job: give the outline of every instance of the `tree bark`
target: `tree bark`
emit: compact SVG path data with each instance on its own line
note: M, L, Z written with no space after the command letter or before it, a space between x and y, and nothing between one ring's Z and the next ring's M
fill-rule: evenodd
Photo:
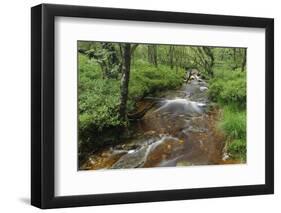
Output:
M155 45L153 45L153 61L155 66L157 67L158 65L157 52L157 46Z
M246 69L246 56L247 56L246 52L247 52L246 48L244 49L243 50L243 58L241 68L241 69L243 73Z
M213 53L211 49L212 48L207 47L203 47L203 49L204 53L208 56L210 61L205 61L206 64L206 68L209 76L213 77L214 74L213 73L214 57Z
M158 64L157 61L157 46L155 45L148 45L148 62L156 66L156 68Z
M148 49L146 50L148 50L147 54L148 60L148 62L152 64L153 63L152 50L153 52L152 45L148 45Z
M170 68L173 69L174 67L174 47L171 45L169 48L169 58Z
M121 86L120 91L121 93L120 98L119 115L121 120L125 121L127 117L127 108L128 90L130 74L131 53L131 45L127 43L128 44L124 44L123 57L123 64L121 82Z
M119 48L119 52L121 60L120 58L119 70L118 68L120 74L121 72L122 74L123 64L123 59L124 61L123 56L123 51L122 44L120 43L118 44Z
M131 48L131 58L134 52L138 46L140 44L133 44Z

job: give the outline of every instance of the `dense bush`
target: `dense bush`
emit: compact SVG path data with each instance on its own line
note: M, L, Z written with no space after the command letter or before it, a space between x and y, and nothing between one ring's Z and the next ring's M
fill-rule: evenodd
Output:
M223 73L220 69L220 71L215 72L215 78L211 79L209 83L209 95L212 100L220 103L223 105L235 105L241 108L245 108L246 104L246 72L234 71L225 70Z
M245 139L235 139L229 144L228 149L228 150L232 156L233 156L242 160L243 161L247 160L246 159L246 154L247 150L246 141Z
M219 126L223 131L227 137L228 142L227 151L231 154L233 158L238 158L242 160L246 160L246 73L239 70L232 71L234 70L217 69L215 72L215 77L209 81L209 96L213 101L217 102L221 105L222 109L222 116L219 122Z
M229 144L227 148L229 153L235 158L238 158L244 160L246 159L246 131L247 127L246 118L246 112L245 110L241 110L235 107L232 107L226 106L224 107L223 108L223 115L221 121L219 122L219 126L225 133L229 142Z
M239 111L232 107L224 107L223 110L223 119L221 123L220 124L221 126L230 137L235 138L245 138L246 136L246 112L244 111Z
M100 69L99 66L92 61L88 60L85 56L80 55L79 58L79 95L79 116L80 126L78 127L84 128L91 122L100 128L102 128L105 126L119 125L120 123L117 118L118 98L120 91L119 85L117 81L112 79L101 79Z
M79 102L78 106L79 114L78 121L79 119L79 157L83 158L82 154L88 152L95 147L101 146L103 142L101 139L103 135L109 133L104 129L111 129L123 125L120 121L117 115L120 87L117 81L112 79L102 79L102 76L100 66L94 61L89 59L84 55L79 54L79 81L78 96Z
M129 88L129 97L132 99L136 99L155 92L165 89L171 89L176 87L182 84L184 75L184 69L179 69L178 71L169 69L170 67L163 65L159 65L156 67L152 65L140 60L140 61L136 62L132 68L131 73Z

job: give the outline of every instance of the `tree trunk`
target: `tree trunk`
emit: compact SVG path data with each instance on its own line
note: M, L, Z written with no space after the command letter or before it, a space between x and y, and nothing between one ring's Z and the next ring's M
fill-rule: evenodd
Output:
M126 110L127 110L128 89L129 83L130 72L131 54L131 45L127 43L128 44L124 44L123 57L123 64L121 82L121 90L119 112L120 119L124 121L126 120L127 114Z
M213 77L214 73L213 73L214 57L213 53L211 49L212 48L207 47L203 47L203 49L204 53L208 56L210 61L205 61L207 71L209 76Z
M118 44L119 48L120 59L121 58L120 60L119 67L118 71L119 69L119 73L122 73L123 65L123 59L124 61L123 56L123 51L122 44L120 43Z
M133 44L131 47L130 53L131 55L131 64L135 65L133 64L135 64L135 60L134 53L138 45L139 44Z
M148 62L152 64L153 63L153 59L152 54L153 50L152 45L148 45L148 49L146 50L148 50L147 54L148 58Z
M171 69L175 68L174 67L174 47L171 45L169 48L169 61Z
M157 67L158 65L157 52L157 46L155 45L153 45L153 61L155 66Z
M242 72L244 72L246 68L246 56L247 56L246 52L248 51L245 49L247 48L243 49L243 58L241 68Z
M158 64L157 63L157 46L155 45L148 45L148 62L156 66L156 68Z

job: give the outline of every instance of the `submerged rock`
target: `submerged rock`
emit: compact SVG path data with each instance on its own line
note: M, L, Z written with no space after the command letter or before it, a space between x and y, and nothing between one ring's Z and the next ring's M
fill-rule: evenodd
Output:
M125 155L124 155L114 164L113 164L111 168L113 169L128 168L136 168L141 166L144 162L146 158L146 154L148 149L148 146L146 146L139 149L140 150L135 150L135 152L129 153Z
M182 151L183 146L182 142L177 138L176 138L169 136L162 136L162 138L155 142L151 144L147 144L145 145L141 148L137 150L127 152L127 154L123 155L116 163L112 165L111 169L131 168L135 168L143 166L152 165L158 164L162 162L162 160L166 160L166 157L176 157L170 155L173 154L180 152L181 149Z
M202 86L199 88L201 92L208 90L208 88L204 86Z

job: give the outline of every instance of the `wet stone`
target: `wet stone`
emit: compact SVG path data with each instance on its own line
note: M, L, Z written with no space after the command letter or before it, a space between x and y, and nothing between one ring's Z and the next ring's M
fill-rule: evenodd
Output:
M148 147L149 146L145 146L140 149L135 151L135 152L124 155L114 164L113 164L111 168L113 169L128 168L133 168L140 167L144 162L146 158L146 154Z

